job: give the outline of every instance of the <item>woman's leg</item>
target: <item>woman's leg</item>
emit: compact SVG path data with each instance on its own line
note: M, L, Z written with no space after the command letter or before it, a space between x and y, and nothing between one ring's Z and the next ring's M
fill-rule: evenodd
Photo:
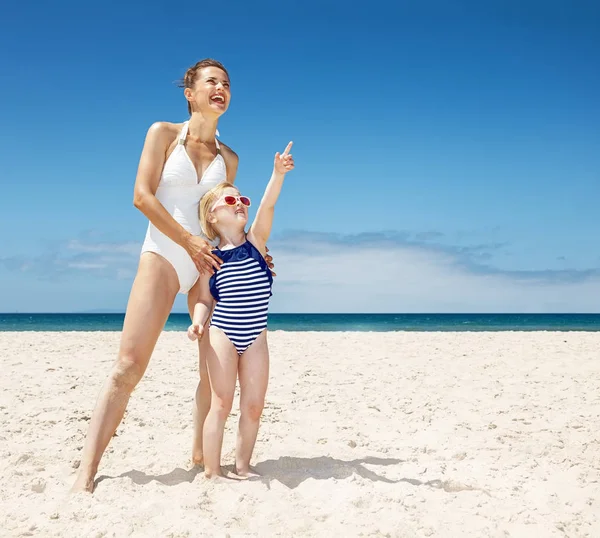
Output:
M194 432L192 452L192 463L195 465L203 465L204 461L203 454L203 429L205 420L210 408L211 396L210 386L206 364L206 355L210 344L208 336L208 329L209 321L207 321L204 331L203 337L198 341L199 361L199 382L195 394L193 409L193 416ZM188 294L188 307L191 319L193 316L193 311L197 296L197 287L199 283L198 281Z
M206 417L203 430L204 468L205 476L209 478L222 475L221 466L221 454L225 424L231 409L236 386L238 362L238 353L228 337L219 328L211 327L208 333L208 344L204 350L211 392L210 409Z
M126 312L118 357L99 395L89 426L78 475L72 491L93 491L95 478L100 460L110 440L121 421L132 391L143 376L158 338L167 320L179 287L178 277L170 263L160 256L150 253L144 253L141 257L137 273L131 291Z
M238 370L240 386L240 416L236 447L236 473L241 476L246 477L256 473L250 473L250 463L259 427L261 415L263 410L269 375L269 354L265 329L247 350L240 357Z

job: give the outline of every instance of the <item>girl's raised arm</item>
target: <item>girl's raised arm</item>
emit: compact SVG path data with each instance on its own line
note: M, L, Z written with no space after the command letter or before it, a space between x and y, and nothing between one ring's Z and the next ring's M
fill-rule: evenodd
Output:
M292 155L290 151L294 142L290 142L287 146L282 154L276 153L274 161L274 167L272 175L266 188L255 218L248 233L250 239L263 254L265 253L265 246L271 232L274 213L275 205L280 193L286 173L294 169L294 163Z

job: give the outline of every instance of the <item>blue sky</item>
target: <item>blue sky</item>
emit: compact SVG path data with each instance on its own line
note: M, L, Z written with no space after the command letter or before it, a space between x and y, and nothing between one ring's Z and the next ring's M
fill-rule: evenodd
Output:
M232 81L232 104L219 125L221 137L241 158L236 182L245 193L258 200L270 175L273 154L292 139L297 169L288 177L277 208L271 247L278 275L272 305L273 312L600 311L600 70L600 5L591 1L545 2L380 2L351 10L343 3L305 1L281 3L61 2L14 2L1 8L0 25L0 141L2 148L0 163L0 312L124 310L147 222L132 204L132 188L145 132L153 121L185 121L187 104L175 82L198 59L212 56L227 65ZM185 300L179 296L174 310L184 310Z

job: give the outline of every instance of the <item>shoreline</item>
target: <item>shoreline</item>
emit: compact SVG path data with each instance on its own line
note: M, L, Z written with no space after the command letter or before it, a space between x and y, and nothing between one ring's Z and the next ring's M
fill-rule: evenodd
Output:
M578 329L535 328L477 329L402 329L357 329L353 328L343 329L285 329L277 328L273 329L267 328L269 334L283 333L288 334L338 334L345 333L368 334L406 334L421 335L444 334L469 334L473 335L506 334L534 334L538 333L549 334L600 334L600 330ZM4 330L0 328L0 335L15 335L31 333L46 333L50 334L65 333L73 334L100 333L121 333L123 329L91 329L87 328L75 329L41 329L31 328L16 330ZM188 328L164 328L160 334L168 334L185 333Z
M379 333L396 332L473 332L477 333L518 331L523 332L600 332L600 314L284 314L270 313L268 319L268 330L272 332L278 331L293 332L375 332ZM0 332L41 331L75 331L79 332L100 331L120 332L123 326L124 314L0 314ZM189 315L182 313L170 314L163 332L186 331L189 324Z

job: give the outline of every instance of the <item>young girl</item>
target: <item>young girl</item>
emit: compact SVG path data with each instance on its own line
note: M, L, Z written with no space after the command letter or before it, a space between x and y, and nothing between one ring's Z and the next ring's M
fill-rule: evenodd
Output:
M268 305L271 294L272 276L264 258L266 243L271 231L274 210L286 173L294 168L290 142L282 154L276 153L273 173L267 186L254 221L246 234L250 198L243 196L231 183L223 182L206 193L200 202L199 213L203 231L210 240L221 239L215 254L224 261L215 273L201 275L197 301L194 308L192 324L188 330L188 338L195 340L202 337L205 325L214 307L206 340L206 357L212 396L210 407L203 429L204 470L206 477L222 476L220 464L224 427L231 409L238 375L240 384L240 417L236 446L235 471L238 476L247 477L251 475L250 462L256 439L268 382L269 358L266 334Z

